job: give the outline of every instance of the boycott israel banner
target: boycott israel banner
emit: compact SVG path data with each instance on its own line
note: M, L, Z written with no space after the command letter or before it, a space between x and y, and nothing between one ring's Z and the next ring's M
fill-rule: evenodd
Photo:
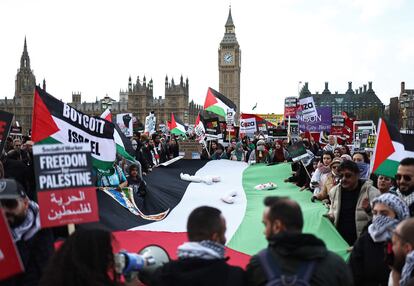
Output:
M10 131L11 125L14 115L11 113L10 113L0 110L0 153L1 153L4 147L5 143Z
M332 108L330 107L318 107L316 108L317 112L317 116L307 118L303 118L303 115L299 115L297 116L299 124L299 129L303 132L307 131L312 132L318 132L325 131L329 132L331 130L332 116Z
M3 212L0 207L0 267L1 271L0 272L0 281L15 275L19 273L23 272L24 268L18 252L16 247L13 241L9 226L6 220L5 216Z
M301 114L303 119L307 119L313 117L317 117L317 112L314 101L313 97L307 97L305 98L299 99L300 111Z
M43 144L33 146L34 164L36 175L36 185L38 192L38 200L40 208L40 218L42 227L60 226L72 223L81 223L97 221L99 220L96 190L92 182L92 171L91 149L89 144Z
M90 116L83 113L55 98L37 86L35 90L33 113L32 132L32 140L35 142L43 141L42 143L56 144L57 143L67 144L74 143L87 143L90 145L94 167L103 170L110 170L116 157L116 148L114 138L114 124L99 117Z

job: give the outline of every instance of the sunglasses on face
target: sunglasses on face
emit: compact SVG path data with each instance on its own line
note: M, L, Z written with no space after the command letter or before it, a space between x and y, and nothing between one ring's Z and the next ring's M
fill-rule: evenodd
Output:
M10 209L15 209L18 205L18 201L14 199L2 199L1 201L0 199L0 204L4 207Z
M407 182L411 181L412 177L411 179L411 176L407 175L396 174L395 177L396 181L401 181L399 180L404 179L404 181L408 181Z

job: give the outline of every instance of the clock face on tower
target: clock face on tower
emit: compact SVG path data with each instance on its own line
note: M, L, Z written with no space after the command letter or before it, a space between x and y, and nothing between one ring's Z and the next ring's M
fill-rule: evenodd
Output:
M224 63L229 64L233 62L233 57L232 53L228 52L226 52L223 57L223 59Z

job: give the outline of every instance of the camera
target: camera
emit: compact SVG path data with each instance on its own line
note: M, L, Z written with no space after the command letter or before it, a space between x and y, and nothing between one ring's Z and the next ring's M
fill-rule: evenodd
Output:
M158 268L164 264L170 261L169 255L166 250L159 246L155 245L149 245L137 253L133 253L122 250L118 253L114 255L115 271L117 274L128 275L138 272L145 272L151 274Z

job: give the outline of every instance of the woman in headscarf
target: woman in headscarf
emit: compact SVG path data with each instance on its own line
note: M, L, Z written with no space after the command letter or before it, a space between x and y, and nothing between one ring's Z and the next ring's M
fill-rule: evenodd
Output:
M256 150L255 150L250 154L249 161L251 163L264 163L268 162L268 153L269 153L265 146L265 141L261 139L257 141L256 146Z
M349 262L354 278L354 282L356 286L361 285L367 286L388 285L388 281L390 270L384 258L384 249L391 240L392 234L399 222L409 217L409 212L407 204L397 196L387 193L374 199L372 212L373 216L372 222L367 229L367 231L363 232L354 245Z
M242 142L237 142L235 148L231 153L230 159L236 161L240 161L245 162L246 160L246 151L244 151L243 144Z

